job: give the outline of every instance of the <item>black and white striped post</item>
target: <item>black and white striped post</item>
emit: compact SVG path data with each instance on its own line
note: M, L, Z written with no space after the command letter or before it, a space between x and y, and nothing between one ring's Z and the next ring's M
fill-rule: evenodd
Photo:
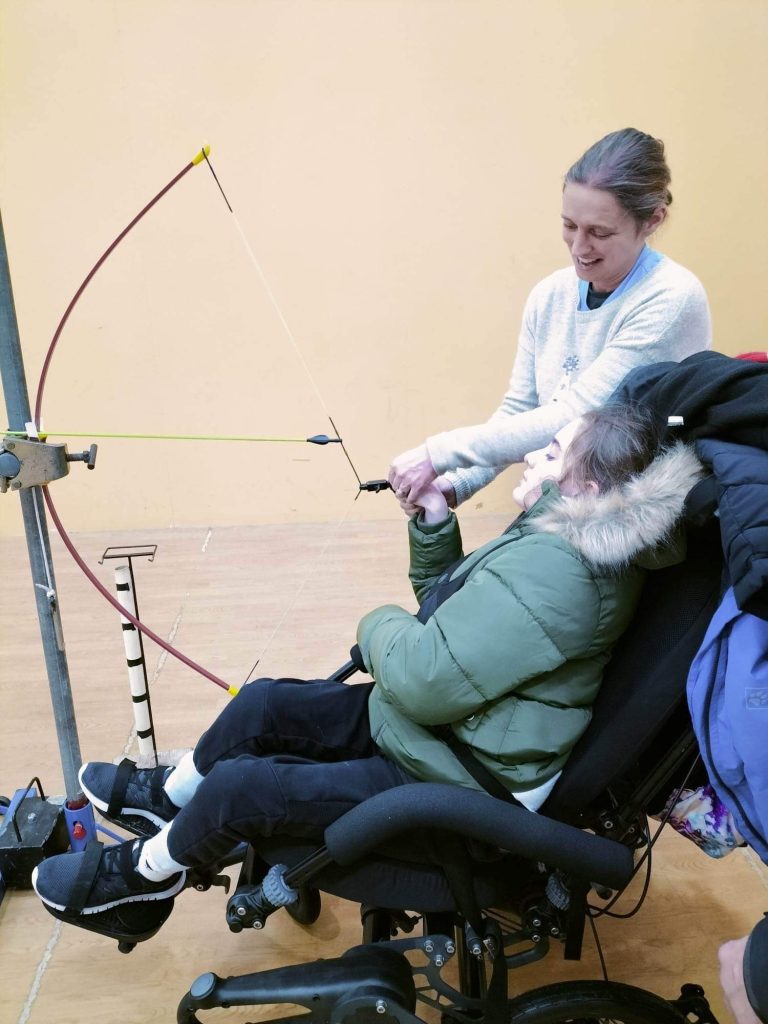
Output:
M143 757L153 757L157 765L157 753L142 635L139 630L127 618L120 616L126 657L139 755ZM111 558L126 559L127 564L117 566L114 573L118 601L127 612L135 618L139 617L132 561L134 557L148 557L153 560L156 549L156 544L140 550L128 548L108 548L100 561Z

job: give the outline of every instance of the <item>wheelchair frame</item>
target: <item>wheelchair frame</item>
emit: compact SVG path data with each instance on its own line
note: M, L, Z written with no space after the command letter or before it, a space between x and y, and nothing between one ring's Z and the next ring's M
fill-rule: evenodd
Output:
M201 1024L196 1011L228 1006L300 1005L306 1014L268 1017L268 1024L299 1020L312 1024L377 1021L420 1024L419 1004L440 1012L445 1022L498 1024L522 1021L545 1024L574 1019L566 1014L594 1012L588 1007L605 1006L610 1014L631 1012L627 1022L718 1024L700 986L685 984L678 999L667 1001L637 988L608 982L576 982L547 986L507 1000L507 972L546 957L555 938L562 942L566 959L580 959L590 889L608 886L621 892L635 873L629 852L645 845L644 831L637 823L650 796L692 758L696 741L690 729L684 731L658 764L622 802L596 812L588 824L597 834L588 836L579 828L537 816L483 794L462 790L460 804L482 803L482 817L494 823L488 832L497 837L501 815L511 819L508 846L565 866L542 873L534 869L520 881L517 907L484 911L482 933L459 911L428 911L415 917L404 911L361 904L362 943L336 958L223 979L210 971L196 979L179 1004L176 1024ZM408 830L412 818L424 825L424 808L413 809L416 792L411 785L406 806L397 789L382 793L349 812L326 830L326 843L288 868L271 866L250 846L245 852L237 887L227 904L227 923L232 930L263 929L271 913L278 909L265 894L264 876L278 869L284 884L300 896L287 910L300 924L311 925L320 913L320 899L315 885L329 864L350 864L377 848L381 841ZM433 824L443 828L462 822L462 832L479 833L467 824L463 806L455 813L435 812ZM191 884L202 889L218 882L212 872L192 871ZM443 789L450 808L455 811L456 787L416 784L421 791ZM457 982L451 985L442 974L455 958ZM516 819L542 826L531 839ZM382 804L372 815L385 825L370 830L371 805ZM342 680L352 674L353 666L345 665L332 677ZM423 935L409 936L421 919Z
M636 988L608 982L576 982L544 987L507 1001L506 972L543 958L549 952L551 937L563 941L566 958L579 959L587 909L587 895L592 885L571 875L569 904L559 906L550 899L543 875L537 891L522 892L517 912L486 911L482 936L459 911L428 912L412 917L406 912L361 905L362 945L352 948L340 957L224 979L210 972L198 977L180 1002L176 1024L201 1024L197 1011L230 1006L297 1004L308 1012L300 1015L268 1017L269 1024L298 1020L311 1024L373 1021L419 1024L416 1008L420 1003L440 1012L445 1022L497 1024L540 1021L545 1024L574 1020L572 1012L591 1014L578 1020L597 1022L589 1007L604 1006L611 1015L632 1011L626 1022L718 1024L700 986L684 985L678 998L670 1002ZM306 925L314 921L320 909L307 894L329 863L348 863L377 845L377 838L360 845L360 830L350 816L366 816L356 807L326 831L327 844L288 869L281 868L285 884L301 893L309 912L303 919L299 908L293 914ZM249 847L235 892L228 902L227 920L231 929L263 928L269 915L275 911L256 876L263 875L268 865ZM627 865L595 858L596 880L615 884ZM395 789L377 797L389 819L386 835L398 834L403 824L392 820ZM593 836L583 848L585 859L609 847L627 850L619 841ZM580 829L543 819L556 844L569 832L584 837ZM458 981L456 988L444 978L443 972L455 956ZM676 770L690 743L670 753L669 764ZM624 828L624 841L638 847L639 828ZM643 790L639 790L627 808L617 809L616 822L624 821ZM495 813L529 814L494 800ZM421 916L423 936L396 937L413 931ZM494 798L471 792L469 799L485 803Z
M649 796L691 758L695 743L689 729L623 802L594 808L594 816L575 826L540 816L482 793L439 784L418 783L408 787L408 802L398 788L381 793L349 811L325 830L325 843L287 868L274 865L244 843L218 865L188 872L188 886L201 891L230 881L220 870L242 862L236 890L227 902L227 922L232 931L264 928L269 916L281 907L266 896L264 878L277 871L285 888L299 897L284 908L302 925L312 925L319 915L323 871L332 865L349 865L369 855L384 841L425 823L496 842L503 821L504 846L532 860L547 862L546 872L532 866L517 881L515 901L502 909L485 909L480 920L462 909L429 911L412 916L404 910L361 904L362 942L339 957L227 978L208 971L194 981L179 1003L176 1024L202 1024L197 1012L234 1006L300 1006L307 1012L261 1018L267 1024L301 1021L305 1024L424 1024L417 1012L419 1004L440 1013L445 1024L562 1024L575 1020L591 1024L608 1019L633 1024L718 1024L700 987L685 984L678 999L668 1001L638 988L605 981L557 983L507 999L507 971L545 958L554 938L562 942L567 959L580 959L590 889L622 891L634 874L632 853L646 843L637 818ZM117 939L121 953L156 934L172 910L173 900L125 905L80 925ZM455 958L456 983L452 985L442 974ZM418 800L424 794L433 810L430 817ZM333 678L352 674L345 665ZM421 919L423 935L411 935ZM594 836L581 830L594 827Z
M596 735L615 712L616 689L624 712L625 687L634 670L635 685L650 636L655 651L656 633L671 617L680 628L666 639L674 661L655 667L635 695L664 705L652 734L644 722L628 759L610 766L594 793L588 784L573 800L573 785L550 807L565 778L585 780L578 746L542 814L535 814L478 791L422 782L386 791L353 808L324 831L324 846L283 850L261 845L258 852L243 846L217 867L189 871L187 884L199 889L229 882L220 868L244 861L237 887L228 903L227 919L230 929L263 928L269 915L282 905L302 924L310 924L319 916L319 889L361 902L361 895L333 889L323 872L353 869L392 838L425 827L458 834L525 860L502 899L481 900L473 890L485 884L481 873L469 881L456 864L444 865L452 896L439 907L404 899L405 909L419 909L424 935L410 936L418 920L403 910L362 904L363 943L338 958L223 979L208 971L193 983L178 1007L177 1024L201 1024L196 1011L229 1006L299 1005L307 1013L269 1018L269 1024L297 1020L320 1024L364 1024L384 1018L415 1024L418 1003L439 1011L446 1022L496 1024L560 1024L620 1020L626 1024L717 1024L701 989L687 984L673 1002L635 988L607 982L574 982L544 987L507 1001L507 971L545 957L554 938L563 942L565 958L580 958L590 889L621 892L633 875L633 855L648 842L641 820L650 800L694 758L695 742L690 726L679 717L686 672L708 622L719 565L704 546L684 575L671 575L647 598L647 620L627 644L633 626L622 639L624 661L616 648L613 686L603 685L606 701L584 738ZM155 933L170 913L174 900L126 905L77 923L117 939L123 953ZM636 766L651 749L653 737L662 744L649 768ZM441 973L455 956L458 980L455 988ZM343 682L356 670L350 661L329 678Z

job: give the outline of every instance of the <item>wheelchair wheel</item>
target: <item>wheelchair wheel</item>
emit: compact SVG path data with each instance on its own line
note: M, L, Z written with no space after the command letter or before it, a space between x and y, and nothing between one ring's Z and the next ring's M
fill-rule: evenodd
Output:
M320 893L317 889L310 886L302 886L299 890L299 899L285 907L291 918L301 925L308 926L316 922L321 912L321 898Z
M554 984L534 990L509 1002L509 1024L593 1024L683 1024L686 1019L667 1001L645 990L619 983L586 981Z

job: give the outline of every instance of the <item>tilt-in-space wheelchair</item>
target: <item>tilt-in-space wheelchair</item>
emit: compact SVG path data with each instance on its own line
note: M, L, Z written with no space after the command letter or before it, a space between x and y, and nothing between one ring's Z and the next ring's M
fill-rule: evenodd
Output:
M649 574L636 616L612 654L590 724L539 814L479 792L441 784L417 783L385 791L350 810L324 831L324 846L276 836L255 849L241 847L227 863L243 860L239 880L225 914L231 930L266 927L269 915L282 906L300 922L309 926L319 915L321 891L361 904L362 943L339 957L223 979L210 972L196 979L178 1006L177 1024L200 1024L199 1012L228 1006L275 1005L279 1013L268 1021L304 1020L313 1024L418 1024L420 1006L433 1007L445 1021L526 1024L597 1024L603 1020L630 1024L717 1023L700 988L686 984L674 1002L627 985L604 981L564 982L508 998L509 970L543 958L555 943L563 944L565 958L579 959L586 921L607 912L636 872L648 868L650 835L647 821L688 778L698 756L685 701L685 678L721 594L722 552L717 527L710 522L690 528L686 562ZM155 934L172 910L173 900L129 904L92 916L81 924L117 939L123 952ZM202 890L221 881L219 865L209 871L190 870L187 884ZM356 670L349 662L332 677L343 681Z

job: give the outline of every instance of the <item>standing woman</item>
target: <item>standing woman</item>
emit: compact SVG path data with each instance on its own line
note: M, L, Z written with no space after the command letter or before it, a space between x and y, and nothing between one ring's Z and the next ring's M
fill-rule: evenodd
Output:
M589 148L564 176L561 229L573 263L536 284L526 303L512 376L501 405L486 423L432 435L424 444L395 458L390 469L389 482L408 512L419 493L435 479L451 505L460 504L531 450L539 448L567 422L604 403L627 373L639 365L678 360L711 346L711 324L705 289L690 271L645 244L666 218L671 201L670 176L662 141L630 127L607 135Z

